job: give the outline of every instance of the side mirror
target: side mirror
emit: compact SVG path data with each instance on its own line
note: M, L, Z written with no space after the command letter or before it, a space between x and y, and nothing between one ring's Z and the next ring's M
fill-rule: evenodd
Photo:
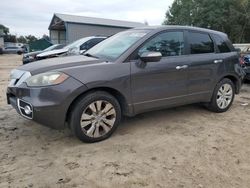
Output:
M162 56L163 55L159 52L143 52L140 56L139 54L140 59L144 62L157 62L161 60Z

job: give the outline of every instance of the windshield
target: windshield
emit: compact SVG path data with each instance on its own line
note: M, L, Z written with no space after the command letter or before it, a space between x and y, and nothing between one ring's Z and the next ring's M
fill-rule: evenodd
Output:
M150 31L144 30L129 30L127 31L121 32L109 38L98 44L86 52L86 55L92 56L94 57L106 59L110 61L114 61L116 59L121 55L134 44L148 33Z
M64 49L70 49L81 46L81 45L91 39L90 37L87 37L80 39L73 42L64 47Z

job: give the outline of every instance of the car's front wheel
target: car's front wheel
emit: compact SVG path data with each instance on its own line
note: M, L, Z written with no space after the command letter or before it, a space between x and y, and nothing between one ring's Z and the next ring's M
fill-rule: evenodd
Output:
M83 96L76 102L74 107L71 113L70 122L70 126L73 132L81 141L88 142L95 142L103 140L108 138L114 132L118 125L121 119L121 109L119 103L113 96L106 92L102 91L96 91Z
M216 85L210 104L207 104L208 109L214 112L218 112L219 113L227 111L229 109L233 102L235 94L235 86L231 80L226 78L222 80Z

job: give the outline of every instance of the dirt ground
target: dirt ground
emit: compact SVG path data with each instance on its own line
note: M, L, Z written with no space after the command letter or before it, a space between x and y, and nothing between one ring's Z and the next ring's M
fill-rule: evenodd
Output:
M48 128L23 118L14 111L10 106L6 105L5 92L10 70L21 64L21 56L15 55L2 55L0 59L0 177L0 187L86 187L90 188L103 187L107 188L114 187L145 187L160 188L164 187L175 188L189 187L194 188L212 187L217 188L237 188L250 187L250 104L250 85L244 85L242 92L236 99L230 111L222 114L211 113L199 105L193 105L142 114L132 118L126 118L110 139L99 143L89 144L82 143L72 136L69 130L59 131Z

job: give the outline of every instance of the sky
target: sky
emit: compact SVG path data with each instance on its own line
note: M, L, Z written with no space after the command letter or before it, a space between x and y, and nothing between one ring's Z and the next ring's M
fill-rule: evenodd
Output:
M36 0L1 0L0 23L6 26L10 29L10 33L18 36L31 34L41 38L43 34L49 34L48 27L54 13L60 13L104 18L140 22L148 21L149 25L159 25L163 22L166 12L172 4L173 0L103 0Z

